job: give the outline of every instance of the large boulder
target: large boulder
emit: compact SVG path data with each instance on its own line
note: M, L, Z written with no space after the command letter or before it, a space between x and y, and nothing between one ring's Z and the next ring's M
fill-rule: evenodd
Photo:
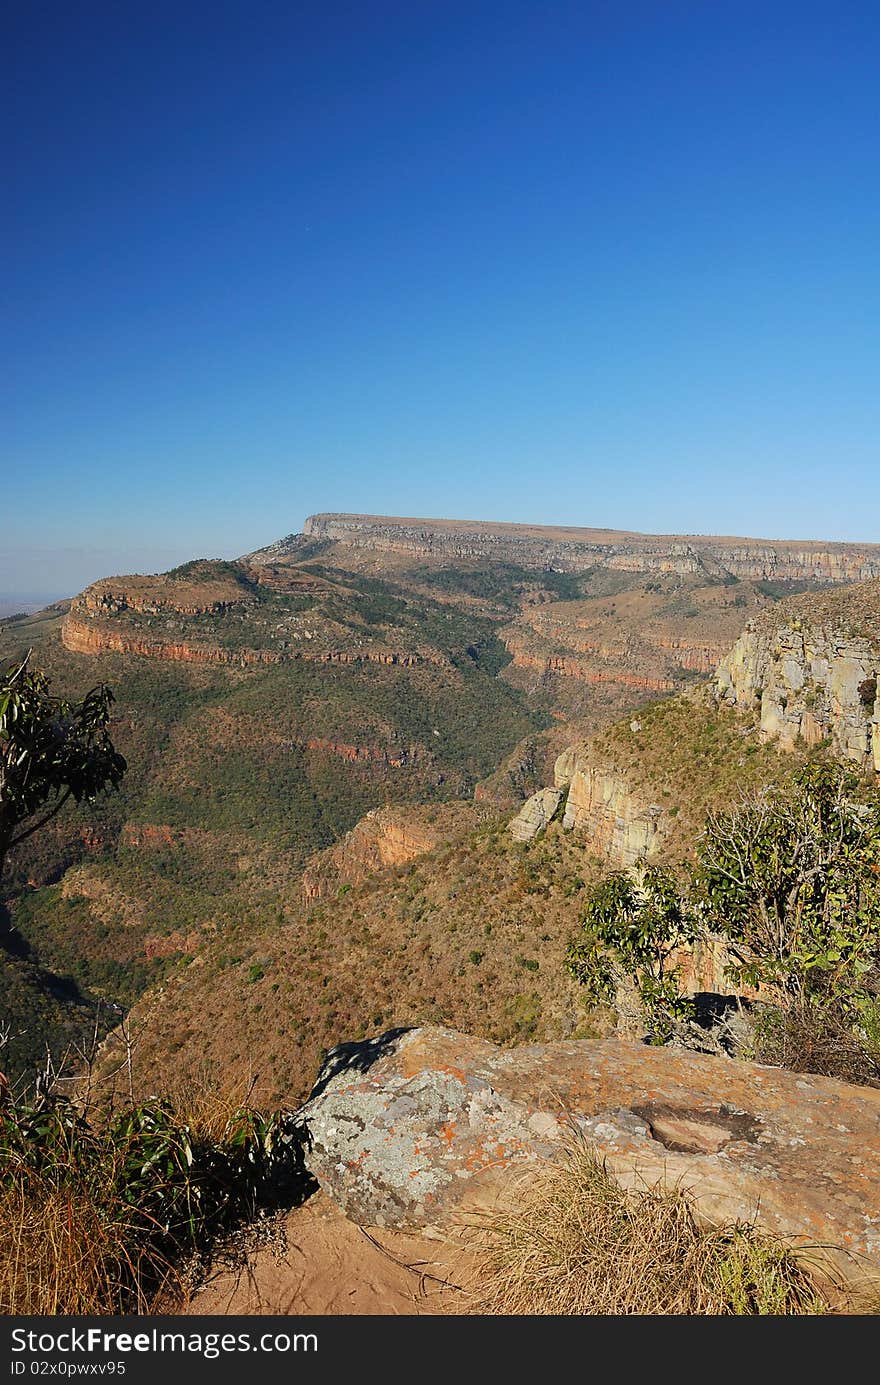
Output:
M530 797L509 824L509 831L514 840L521 842L528 842L547 826L556 812L563 797L564 790L548 787L538 791Z
M351 1219L363 1225L419 1230L443 1236L513 1197L522 1179L562 1153L573 1135L589 1142L625 1188L684 1186L707 1222L752 1221L799 1244L823 1248L824 1258L851 1283L880 1276L880 1091L748 1063L616 1040L561 1042L502 1050L486 1041L438 1028L398 1031L333 1050L302 1114L310 1135L310 1170Z

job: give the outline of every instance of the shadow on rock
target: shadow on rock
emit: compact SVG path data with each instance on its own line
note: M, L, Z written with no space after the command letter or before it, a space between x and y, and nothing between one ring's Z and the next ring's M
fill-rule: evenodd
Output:
M374 1038L343 1043L329 1050L326 1055L315 1084L309 1095L309 1102L321 1095L330 1083L339 1073L349 1070L365 1073L377 1062L394 1052L400 1039L411 1030L410 1025L389 1030Z

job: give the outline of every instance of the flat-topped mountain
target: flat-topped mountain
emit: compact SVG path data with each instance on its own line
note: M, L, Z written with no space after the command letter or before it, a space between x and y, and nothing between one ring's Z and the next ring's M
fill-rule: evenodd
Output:
M491 558L531 568L552 567L578 573L598 565L627 572L671 572L763 580L840 582L866 580L880 575L880 544L870 544L693 535L654 535L604 529L328 513L308 517L302 532L309 539L338 541L355 548L458 559ZM283 551L284 540L266 553Z

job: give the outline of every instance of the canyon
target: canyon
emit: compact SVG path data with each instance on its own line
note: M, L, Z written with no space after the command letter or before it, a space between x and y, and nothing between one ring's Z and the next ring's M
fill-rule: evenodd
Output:
M83 993L124 1005L141 1035L139 1076L151 1083L171 1060L178 1076L203 1058L225 1073L258 1061L268 1097L289 1093L340 1034L358 1035L387 1021L449 1023L503 1044L567 1039L589 1025L564 965L565 945L579 917L579 892L603 871L673 863L686 857L708 809L789 774L808 754L827 754L866 774L877 769L878 580L825 586L838 577L870 572L875 553L852 545L765 545L759 541L657 539L592 531L315 517L306 532L230 563L201 560L166 575L105 578L54 612L0 627L0 646L11 659L28 645L61 688L80 695L101 678L116 694L114 733L133 769L123 791L97 813L77 808L15 863L8 897L20 936L46 970L74 976ZM690 989L723 987L727 959L709 946L678 958Z

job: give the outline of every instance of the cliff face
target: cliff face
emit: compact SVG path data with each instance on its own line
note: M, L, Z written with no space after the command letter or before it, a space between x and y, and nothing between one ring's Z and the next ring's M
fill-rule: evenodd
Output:
M211 644L139 636L121 629L115 629L99 621L92 621L70 614L63 621L61 634L63 646L70 652L91 655L99 655L108 652L132 654L155 659L204 664L243 665L277 663L282 659L277 651L242 648L231 649Z
M323 513L305 520L304 533L308 538L341 542L355 548L445 559L473 559L509 562L528 568L554 567L575 573L601 564L613 570L653 573L670 572L764 580L818 580L828 582L853 582L880 576L880 544L834 544L704 536L648 535L610 530Z
M482 817L479 811L467 803L455 802L430 809L409 805L385 805L369 812L336 844L311 858L303 874L303 894L306 899L326 898L337 894L341 886L355 887L376 871L402 865L444 843L458 839L476 826Z
M577 831L590 851L606 860L611 866L623 868L632 866L656 853L663 841L664 817L662 809L637 793L619 772L594 763L586 746L572 746L560 755L555 764L555 784L558 789L567 787L568 793L562 828Z
M778 741L783 749L792 749L798 740L814 745L828 737L839 759L880 773L880 701L877 694L880 648L878 640L822 624L811 627L794 617L776 626L750 624L717 670L716 683L718 697L745 709L760 708L760 732L764 739Z
M515 668L522 668L535 672L540 676L547 674L557 674L585 684L600 685L609 684L646 692L662 693L675 690L677 685L672 679L642 675L617 667L599 668L567 655L547 655L535 654L514 645L512 641L506 641L508 648L512 653L512 663Z
M61 633L62 643L70 652L93 655L109 652L128 654L169 661L240 666L271 664L299 660L315 663L345 664L374 663L391 666L412 667L424 664L445 667L450 661L439 652L429 648L407 651L378 646L348 649L286 650L249 648L245 645L226 647L207 642L197 642L139 635L97 619L89 620L71 612L64 620Z

